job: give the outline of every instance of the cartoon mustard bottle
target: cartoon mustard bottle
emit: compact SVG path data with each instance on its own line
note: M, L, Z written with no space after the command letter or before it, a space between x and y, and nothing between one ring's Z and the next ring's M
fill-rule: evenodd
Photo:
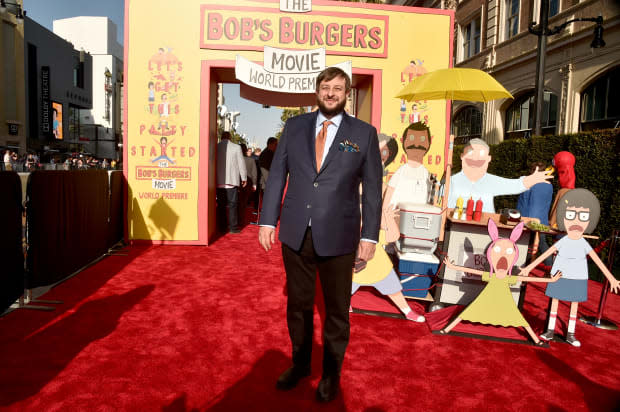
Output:
M463 211L463 205L464 201L463 201L462 197L459 197L456 202L456 206L454 210L453 217L453 219L460 219Z

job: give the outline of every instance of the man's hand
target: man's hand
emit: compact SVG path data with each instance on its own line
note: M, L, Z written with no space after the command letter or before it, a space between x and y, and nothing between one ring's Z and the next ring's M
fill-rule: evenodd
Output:
M359 244L357 252L357 257L362 260L367 261L371 260L374 256L376 245L375 243L369 242L362 240Z
M247 182L247 180L246 182L245 180L241 182L241 186L244 187L246 186Z
M536 184L541 183L546 183L551 184L547 181L554 178L552 174L551 176L551 171L538 171L538 166L535 171L531 175L524 177L523 182L524 186L528 189Z
M275 242L275 229L270 227L264 226L259 227L259 242L262 247L267 251L269 251Z

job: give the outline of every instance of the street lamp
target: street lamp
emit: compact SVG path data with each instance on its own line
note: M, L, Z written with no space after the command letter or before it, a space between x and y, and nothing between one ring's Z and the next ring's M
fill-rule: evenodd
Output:
M603 19L601 15L595 18L578 18L569 20L551 29L548 28L549 8L549 0L541 0L540 11L540 23L538 27L534 21L530 23L528 29L530 33L538 36L537 63L536 69L535 94L534 105L535 109L533 113L534 135L542 135L542 129L541 125L543 104L544 88L545 62L546 54L547 36L554 35L560 32L569 24L580 21L589 21L597 23L594 29L594 37L592 43L590 44L591 48L597 48L604 47L605 43L603 39Z
M17 23L19 24L23 23L23 21L26 15L26 11L22 10L22 6L20 4L6 1L7 0L0 0L0 13L4 13L8 11L7 5L16 6L16 10L15 14Z

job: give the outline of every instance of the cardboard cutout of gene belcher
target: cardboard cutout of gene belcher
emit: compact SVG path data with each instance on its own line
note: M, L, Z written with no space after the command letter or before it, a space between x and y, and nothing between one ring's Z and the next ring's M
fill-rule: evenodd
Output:
M458 198L462 198L466 202L470 197L475 201L481 199L483 203L483 212L494 213L494 196L519 194L525 191L537 183L549 183L548 180L554 178L546 171L535 170L530 176L522 176L517 179L507 179L486 172L491 159L490 149L487 143L481 139L475 138L469 141L461 155L462 165L462 170L451 177L450 190L448 201L448 208L455 208Z

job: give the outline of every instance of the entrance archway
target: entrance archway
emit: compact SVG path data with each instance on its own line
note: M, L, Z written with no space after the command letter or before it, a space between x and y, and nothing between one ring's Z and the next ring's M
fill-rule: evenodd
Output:
M216 149L218 137L217 132L217 92L219 83L240 83L235 76L235 61L218 61L208 60L202 61L201 72L200 111L200 150L201 160L199 168L199 181L208 183L199 188L199 238L210 244L216 235ZM374 125L379 131L381 126L381 89L382 79L380 70L353 68L352 88L355 92L355 117ZM257 89L241 83L240 93L242 97L260 104L275 106L309 106L314 104L315 98L313 94L286 94Z

